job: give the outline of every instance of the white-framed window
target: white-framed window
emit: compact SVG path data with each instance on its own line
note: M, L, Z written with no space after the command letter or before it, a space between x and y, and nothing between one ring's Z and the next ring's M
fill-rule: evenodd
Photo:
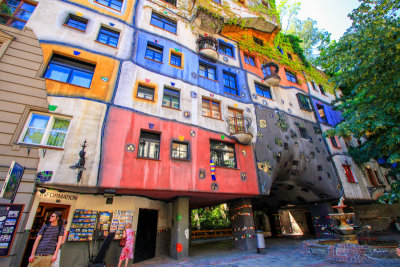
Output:
M70 118L58 116L42 113L32 112L29 116L19 140L19 144L27 144L31 145L48 147L63 148L68 131L70 123Z

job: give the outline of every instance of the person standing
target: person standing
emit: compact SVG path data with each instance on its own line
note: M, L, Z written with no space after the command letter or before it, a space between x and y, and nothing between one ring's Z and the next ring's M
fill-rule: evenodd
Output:
M63 234L61 245L58 253L59 254L56 260L57 261L54 261L51 265L51 267L58 267L60 266L61 250L62 247L66 241L67 237L68 231L66 231L67 220L63 219L65 220L61 220L63 221L64 232L64 236Z
M28 267L50 267L52 262L56 261L57 257L62 241L64 233L64 228L60 221L61 213L56 211L50 216L49 223L44 225L39 231L37 237L33 246L31 254L29 258L29 263Z
M132 229L132 225L129 221L126 225L125 229L123 233L123 238L126 238L126 243L122 250L119 261L118 266L119 267L120 267L124 259L125 261L126 259L125 266L126 267L127 267L129 259L133 259L133 252L134 238L134 234Z

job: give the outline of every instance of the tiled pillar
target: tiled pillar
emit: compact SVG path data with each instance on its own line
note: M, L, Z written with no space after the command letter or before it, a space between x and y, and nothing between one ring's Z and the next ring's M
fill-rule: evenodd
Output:
M245 251L251 251L256 252L257 246L254 223L252 206L251 199L238 199L230 202L230 215L232 227L232 231L234 248L238 250Z
M189 256L189 240L190 236L189 225L189 198L179 197L173 201L172 206L172 228L171 235L170 254L173 259L181 260L182 259Z

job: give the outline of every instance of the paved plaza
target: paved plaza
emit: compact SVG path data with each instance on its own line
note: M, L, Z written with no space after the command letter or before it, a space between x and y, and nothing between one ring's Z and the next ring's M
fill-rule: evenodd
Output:
M138 267L139 266L223 266L240 267L249 266L253 267L262 266L300 266L322 267L335 266L400 266L400 259L390 260L379 260L369 264L351 264L335 263L331 262L327 259L311 255L304 255L299 252L298 249L302 241L308 240L304 238L293 238L266 238L266 247L265 254L242 252L233 251L232 246L232 240L207 241L192 243L190 247L190 257L181 261L177 261L170 258L164 257L155 258L150 260L135 264L130 266Z

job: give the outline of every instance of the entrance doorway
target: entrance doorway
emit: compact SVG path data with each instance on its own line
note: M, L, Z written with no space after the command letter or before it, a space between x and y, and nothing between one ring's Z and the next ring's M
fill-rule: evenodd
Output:
M135 263L156 257L155 256L156 242L157 227L158 215L158 210L144 209L139 209L139 213L135 246L134 253L134 263Z
M70 207L69 205L65 205L48 203L44 203L40 202L33 222L25 250L22 262L21 263L21 267L27 266L29 262L29 257L31 253L33 245L35 241L37 234L42 226L49 221L51 214L58 210L61 214L61 219L67 219L68 217Z

